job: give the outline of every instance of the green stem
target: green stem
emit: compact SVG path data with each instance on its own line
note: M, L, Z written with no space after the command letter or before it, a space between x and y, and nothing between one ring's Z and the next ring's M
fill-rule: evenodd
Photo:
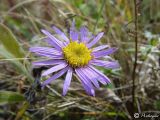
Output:
M96 20L95 26L94 27L93 32L94 34L97 27L99 19L101 15L101 13L105 5L106 1L107 0L103 0L102 4L100 8L100 12L99 10L98 16Z

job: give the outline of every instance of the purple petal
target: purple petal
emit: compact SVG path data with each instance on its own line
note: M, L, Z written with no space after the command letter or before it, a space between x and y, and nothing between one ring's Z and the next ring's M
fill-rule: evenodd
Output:
M93 58L98 58L103 57L110 54L115 53L113 52L117 51L117 48L116 48L112 47L114 48L109 48L109 49L95 52L92 52L92 55L95 57Z
M55 44L52 39L48 38L43 39L52 47L54 47L54 43ZM64 46L68 45L68 43L66 42L62 42L63 47ZM62 49L57 49L56 47L56 50L62 52Z
M109 47L109 45L103 45L93 48L92 52L95 52Z
M93 96L95 96L94 90L92 85L90 81L89 82L87 78L85 78L85 75L80 71L78 70L80 69L75 69L76 74L77 74L81 81L83 86L87 93Z
M49 74L57 71L62 69L68 65L64 62L65 63L62 63L51 68L42 73L42 76L45 76Z
M95 86L95 87L99 88L100 87L98 81L97 82L98 77L99 76L97 76L91 72L88 68L81 68L80 70L88 80L90 80Z
M47 54L36 53L37 55L42 56L48 57L54 59L64 59L63 55L50 55L49 53Z
M89 33L89 39L86 39L85 43L87 43L91 41L95 36L91 33Z
M48 57L56 59L63 59L63 57L62 52L58 51L53 48L41 47L33 47L29 49L30 51L35 53L36 55Z
M91 88L93 88L93 87L90 81L88 81L88 80L85 76L80 70L78 67L77 69L75 69L76 74L78 75L81 80Z
M113 61L109 62L110 61L97 60L95 59L90 62L90 63L97 66L102 66L102 67L114 69L119 68L119 66L118 62Z
M63 48L64 46L61 41L60 41L52 35L52 34L45 30L41 30L47 37L48 35L49 41L51 44L52 45L58 50L61 50L62 46Z
M95 76L96 76L98 81L105 85L107 84L106 80L102 78L102 77L89 67L87 67L88 70Z
M65 96L67 92L70 85L73 71L72 68L69 68L69 69L66 76L63 87L63 95Z
M69 40L66 36L61 30L54 26L52 27L56 33L57 34L61 36L66 42L69 42Z
M75 20L74 22L73 20L72 25L70 29L70 39L73 41L78 41L79 34L75 27Z
M70 67L66 67L60 71L52 76L52 77L43 82L42 87L43 87L50 83L54 80L62 76L69 68Z
M110 83L110 79L101 72L95 68L91 66L88 67L90 68L96 73L100 76L100 79L106 81L106 83Z
M94 45L100 40L104 33L102 32L100 33L88 44L87 45L88 48L92 47Z
M37 52L34 54L41 56L50 57L48 58L57 59L64 59L63 55L55 55L48 53L37 53Z
M49 54L58 55L62 55L62 52L58 51L57 50L53 48L43 47L32 47L29 49L31 52L35 52L44 54L48 54L49 52Z
M42 66L53 65L60 64L66 62L63 60L59 60L55 59L53 60L52 58L51 60L47 60L41 61L32 62L33 65L38 66Z
M81 41L82 42L88 41L89 40L88 35L89 37L89 32L87 28L83 26L83 27L80 28Z
M78 32L71 30L70 31L70 37L72 41L78 41Z
M88 87L82 80L81 83L83 87L87 93L87 94L91 96L95 96L95 92L93 88Z

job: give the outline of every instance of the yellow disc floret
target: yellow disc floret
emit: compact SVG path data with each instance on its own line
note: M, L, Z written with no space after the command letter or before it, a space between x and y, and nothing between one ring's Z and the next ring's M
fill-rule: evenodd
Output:
M91 59L92 58L91 54L91 50L88 49L84 43L79 43L74 41L74 42L69 43L66 47L63 48L64 57L65 59L68 63L70 65L73 67L81 67L87 65L88 63Z

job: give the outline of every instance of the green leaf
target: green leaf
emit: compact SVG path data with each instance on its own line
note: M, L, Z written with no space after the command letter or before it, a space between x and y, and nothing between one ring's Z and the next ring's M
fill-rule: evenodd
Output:
M106 87L110 89L114 89L115 88L114 84L110 83L111 84L107 84Z
M16 116L15 120L20 120L20 119L24 114L27 109L28 109L29 105L29 103L28 102L24 102L23 106L20 108Z
M0 91L0 105L3 104L17 102L21 102L25 100L23 96L20 94L16 92L8 91Z
M158 100L154 102L154 105L157 110L160 110L160 100Z
M6 50L12 54L16 57L19 58L23 58L24 56L24 52L20 46L17 40L9 28L2 24L0 24L0 43L2 43L2 44L6 49Z
M150 41L150 45L155 46L157 46L159 41L157 40L159 39L151 39Z

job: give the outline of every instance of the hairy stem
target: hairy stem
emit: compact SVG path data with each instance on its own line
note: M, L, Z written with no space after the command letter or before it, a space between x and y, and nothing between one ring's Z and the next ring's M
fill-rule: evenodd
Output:
M138 1L134 0L134 14L135 18L134 22L135 26L135 54L134 58L135 58L133 69L132 76L132 80L133 84L132 82L133 85L132 90L132 101L133 115L135 111L135 104L134 106L135 100L135 84L136 72L137 62L138 48L138 34L137 36L138 28L138 17L137 19L138 14L137 16L138 12L137 2Z

